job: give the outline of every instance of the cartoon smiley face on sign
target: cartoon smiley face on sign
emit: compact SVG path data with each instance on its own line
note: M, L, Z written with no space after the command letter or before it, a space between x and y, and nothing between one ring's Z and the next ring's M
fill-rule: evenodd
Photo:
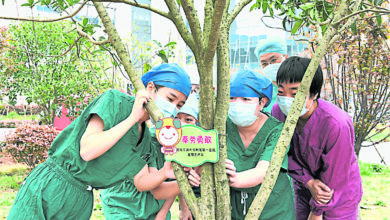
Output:
M164 154L171 154L171 155L177 152L177 148L175 146L180 142L182 135L181 123L179 119L176 119L168 117L169 118L164 118L157 121L156 124L156 136L159 142L163 146L160 151Z

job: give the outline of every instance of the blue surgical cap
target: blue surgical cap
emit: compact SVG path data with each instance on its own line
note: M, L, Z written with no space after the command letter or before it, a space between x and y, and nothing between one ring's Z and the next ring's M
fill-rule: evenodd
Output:
M191 89L191 82L189 77L185 70L175 63L165 63L160 65L153 68L142 76L142 81L145 87L150 81L157 85L163 86L174 89L183 93L187 98L189 94Z
M188 98L184 105L183 106L179 111L178 113L184 113L193 116L196 120L198 119L199 107L199 101L195 95L194 94L190 94Z
M273 52L283 54L287 54L287 49L286 40L278 37L272 37L272 38L260 40L255 50L255 55L257 56L258 60L262 54L265 54Z
M264 76L259 73L255 72L251 70L244 70L236 73L232 75L230 82L230 97L265 97L269 98L265 106L266 108L271 101L273 89L272 88L272 82Z

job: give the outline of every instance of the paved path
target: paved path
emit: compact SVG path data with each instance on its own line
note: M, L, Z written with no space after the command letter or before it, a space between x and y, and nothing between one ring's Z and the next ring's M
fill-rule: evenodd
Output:
M374 147L362 147L361 152L360 150L359 160L366 162L380 164L381 160L379 156ZM378 144L377 147L378 150L384 159L387 166L390 166L390 142L383 142L385 143ZM11 131L15 130L15 128L0 128L0 142L5 140L5 135Z
M376 151L374 147L362 147L360 152L359 155L359 160L366 162L372 163L383 164L381 161L380 157ZM384 142L382 143L377 145L376 147L378 151L379 151L385 162L387 166L390 166L390 142Z
M5 137L7 133L8 135L8 133L13 131L17 129L15 128L0 128L0 142L5 141Z

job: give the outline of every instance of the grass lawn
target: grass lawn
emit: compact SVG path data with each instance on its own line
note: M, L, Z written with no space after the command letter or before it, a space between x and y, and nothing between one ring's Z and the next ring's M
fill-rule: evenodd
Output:
M0 121L5 120L37 120L38 118L38 116L36 115L29 115L31 114L25 115L20 115L15 112L13 113L15 114L8 114L7 116L1 115L0 116Z
M371 141L375 142L385 139L383 138L387 138L385 140L386 142L390 142L390 137L389 135L390 131L390 127L387 125L382 125L378 126L378 129L381 128L383 128L383 126L386 126L386 128L381 132L377 134L374 134L377 132L373 131L367 136L369 137L373 135L374 135L371 139Z
M364 192L362 200L360 204L360 212L362 220L390 220L390 167L371 164L361 162L359 163L361 172ZM0 219L5 219L9 211L15 198L17 190L24 177L26 168L20 164L15 166L0 166ZM101 203L99 197L99 192L95 190L95 200L93 214L91 218L92 220L104 219ZM175 202L171 208L172 219L174 220L179 219L178 202Z

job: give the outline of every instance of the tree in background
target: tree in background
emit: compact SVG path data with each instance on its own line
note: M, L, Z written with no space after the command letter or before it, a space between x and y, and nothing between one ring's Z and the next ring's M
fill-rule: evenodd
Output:
M385 23L381 27L377 22L372 19L356 21L359 28L354 31L351 30L343 34L340 40L334 44L325 59L328 81L332 91L331 95L333 103L345 111L350 113L353 119L355 134L355 152L358 157L363 142L367 141L371 142L371 138L377 134L389 128L390 112L390 47L388 42L386 42L390 35L390 26ZM386 139L390 134L373 142L378 143Z
M4 56L16 63L15 66L15 71L8 71L2 76L7 90L6 95L10 98L11 102L15 102L17 95L25 96L28 103L34 102L40 106L43 110L41 119L44 124L53 124L54 117L61 113L57 110L64 106L70 110L67 116L76 117L79 113L88 103L87 97L93 97L97 96L110 87L116 87L115 77L105 73L108 66L109 58L107 54L92 47L92 43L83 39L73 32L70 22L65 21L56 23L47 23L27 22L11 25L8 31L10 35L9 46L14 49L8 51Z
M0 27L0 88L4 88L0 91L0 100L1 102L4 96L5 98L5 93L7 92L6 83L7 85L7 80L4 76L11 75L17 70L16 66L18 65L15 60L13 60L6 55L15 48L10 45L10 43L11 37L8 31L8 28L4 27Z

